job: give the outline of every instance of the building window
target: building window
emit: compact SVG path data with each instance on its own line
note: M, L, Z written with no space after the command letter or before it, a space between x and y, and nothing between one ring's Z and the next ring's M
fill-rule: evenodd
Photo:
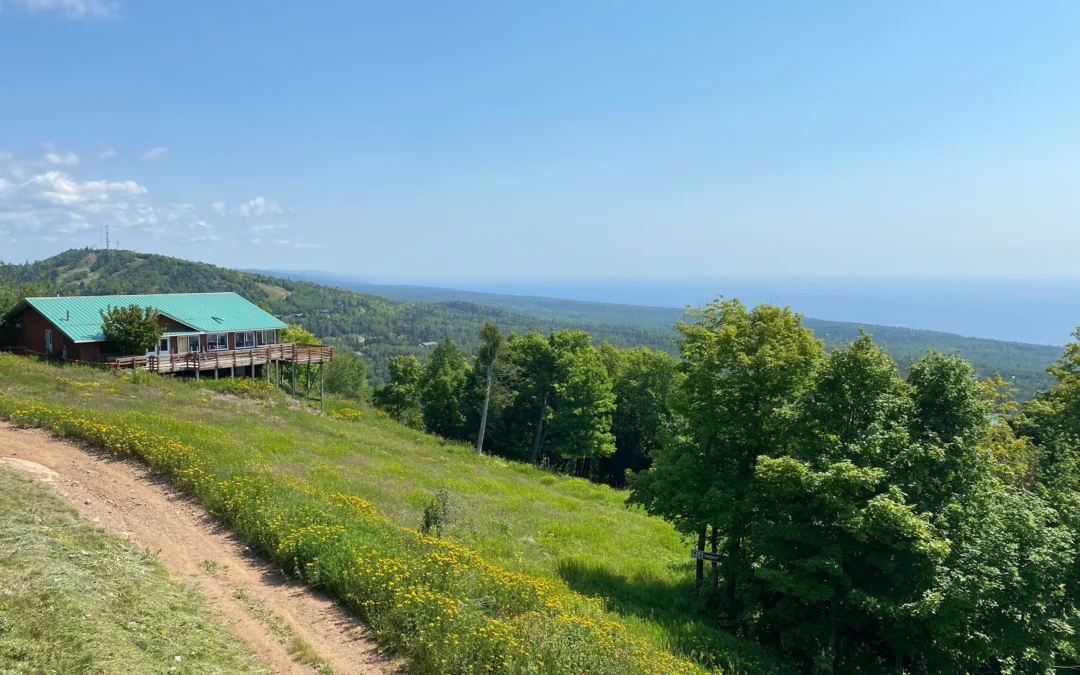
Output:
M257 332L258 345L260 346L276 344L276 330L265 330Z
M249 331L245 332L235 332L235 345L237 349L250 348L255 346L255 335L253 331Z
M191 353L197 353L201 351L201 341L200 336L196 335L192 336L187 336L187 351Z
M207 352L228 350L228 333L211 333L207 335Z
M168 355L170 351L169 344L169 337L161 337L156 346L147 350L147 354L161 354Z

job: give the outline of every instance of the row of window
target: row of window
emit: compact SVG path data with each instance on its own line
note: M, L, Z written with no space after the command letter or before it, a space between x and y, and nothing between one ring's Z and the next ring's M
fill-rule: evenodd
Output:
M268 345L276 343L276 330L266 330L264 331L235 332L235 349L242 349ZM206 352L225 351L229 349L228 333L211 333L206 335ZM199 334L178 338L181 353L186 352L202 352L202 340ZM169 354L169 340L166 336L159 341L156 353ZM155 349L148 352L155 353Z

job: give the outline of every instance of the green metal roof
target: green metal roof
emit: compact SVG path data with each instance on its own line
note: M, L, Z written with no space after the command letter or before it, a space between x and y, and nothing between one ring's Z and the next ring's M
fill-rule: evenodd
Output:
M135 305L144 308L152 308L164 315L190 327L198 332L211 333L285 328L287 325L234 292L208 293L50 297L27 298L24 302L39 312L75 342L103 341L101 312L111 307ZM21 309L23 302L12 311Z

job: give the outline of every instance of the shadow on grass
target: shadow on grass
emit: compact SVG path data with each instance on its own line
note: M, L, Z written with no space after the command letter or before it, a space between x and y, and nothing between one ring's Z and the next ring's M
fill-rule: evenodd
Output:
M694 594L692 564L678 565L679 569L685 567L685 573L671 580L647 576L626 577L613 571L596 560L576 556L561 559L557 566L558 573L571 589L584 595L602 599L609 610L624 616L640 619L645 625L652 624L659 643L709 667L720 667L725 675L757 673L785 674L794 672L792 668L758 646L712 624Z

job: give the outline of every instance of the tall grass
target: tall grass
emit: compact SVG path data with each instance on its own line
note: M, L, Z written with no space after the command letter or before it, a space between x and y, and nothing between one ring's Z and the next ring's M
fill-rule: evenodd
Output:
M783 669L764 654L703 621L692 598L692 569L685 544L668 524L624 507L624 493L495 458L476 456L469 448L406 429L372 410L323 418L285 406L273 395L254 407L212 398L184 381L156 378L149 385L79 368L56 369L0 355L0 387L5 415L88 440L109 451L135 454L172 477L286 569L328 589L370 621L384 643L412 657L414 672L583 672L696 672L717 667L727 672L779 672ZM443 487L453 495L457 516L439 541L416 533L432 494ZM123 444L151 438L178 444L165 453ZM83 437L82 424L102 424L120 436ZM30 411L29 400L48 401L43 410ZM329 400L329 413L349 406ZM442 605L453 611L431 614Z
M207 617L201 597L193 589L173 583L153 556L78 519L74 510L47 489L0 468L0 672L12 675L51 673L242 673L261 674L269 671L244 651L225 626Z

